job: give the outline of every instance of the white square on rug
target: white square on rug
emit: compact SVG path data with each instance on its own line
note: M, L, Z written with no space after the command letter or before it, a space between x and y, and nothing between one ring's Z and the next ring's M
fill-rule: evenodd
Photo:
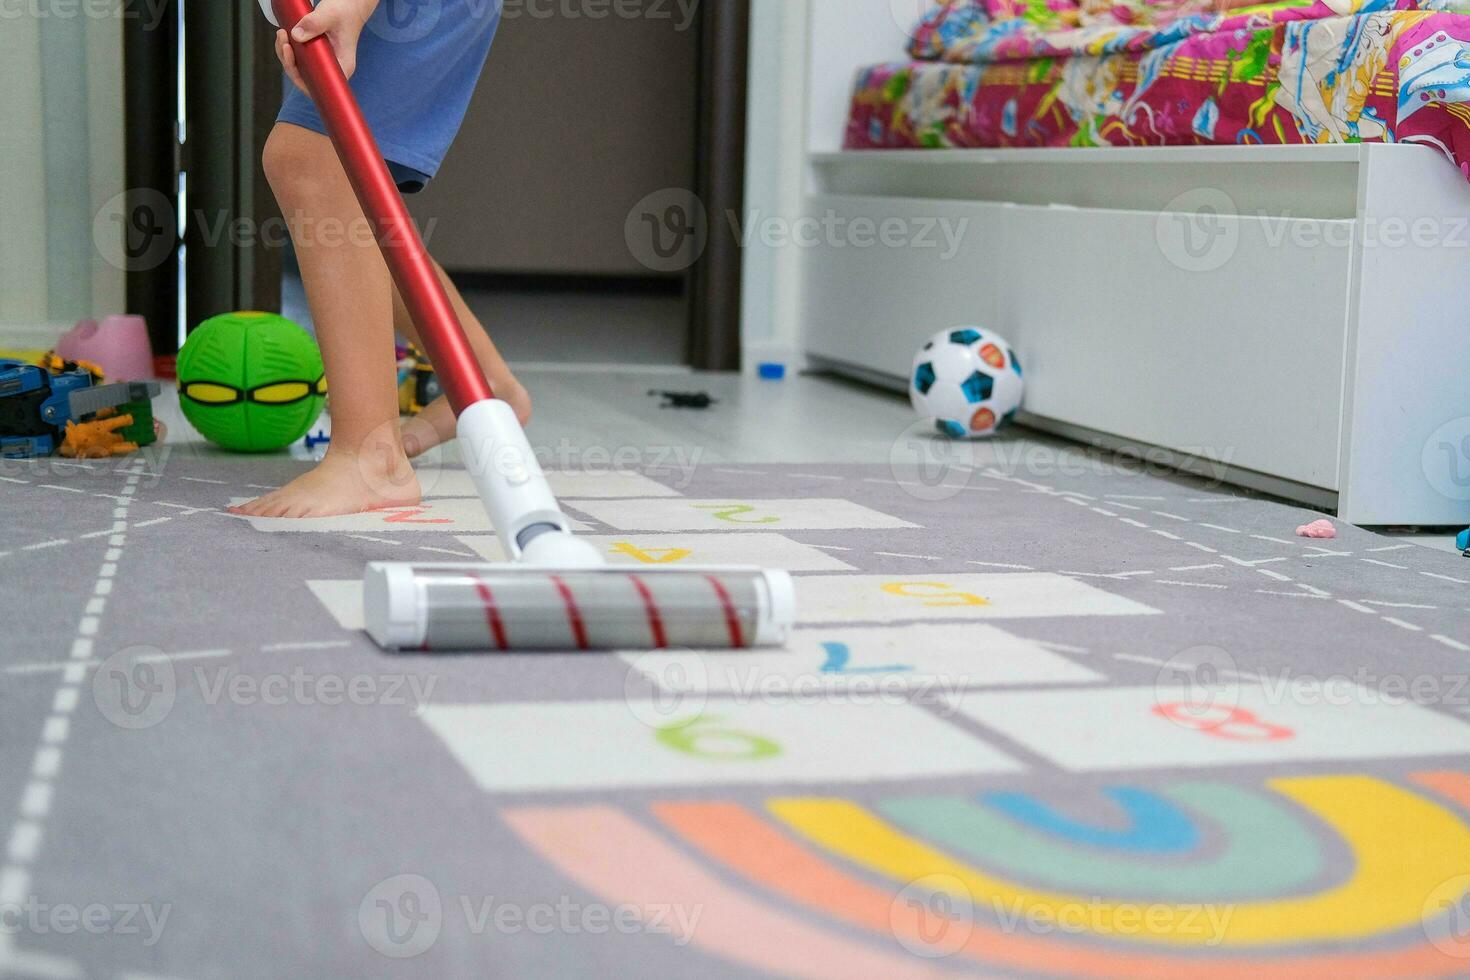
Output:
M652 498L681 496L678 491L639 473L582 471L547 471L545 475L553 494L559 498ZM418 473L423 496L428 498L479 497L469 472L457 469L420 469Z
M293 519L281 518L245 518L256 531L279 533L341 533L370 534L385 537L411 532L477 533L494 531L483 503L476 499L449 498L425 501L417 506L387 508L366 513L334 517ZM572 530L586 530L586 524L572 520ZM397 557L407 560L410 556L383 556L385 559ZM247 498L240 498L233 503L242 503Z
M1084 684L1104 681L1104 677L1030 641L992 626L976 624L918 624L894 627L839 627L797 630L784 650L731 653L727 651L625 652L621 657L668 694L701 693L735 694L742 697L788 695L800 699L842 693L871 698L900 693L920 694L952 692L968 688L1036 684Z
M851 571L853 567L830 553L779 534L757 532L660 534L578 535L581 539L595 545L611 564L653 567L671 567L679 565L755 565L794 572L830 572ZM489 562L506 561L505 551L495 536L464 536L458 540Z
M796 578L797 621L802 624L870 622L874 623L956 619L977 620L1090 616L1155 615L1159 610L1068 577L1050 573L955 573L934 572L908 576L884 575L815 575Z
M764 784L854 782L1019 771L1023 765L924 708L900 702L799 704L789 701L711 701L698 711L654 701L592 701L572 703L523 703L429 706L421 716L481 787L488 792L574 791L644 786L697 786L746 783Z
M365 630L364 596L362 579L344 580L308 580L306 585L341 629L353 631Z
M742 500L730 498L698 499L649 499L599 501L580 499L564 500L564 505L616 529L649 531L740 530L815 530L916 528L913 524L847 500L810 498L794 500Z
M1309 761L1331 761L1463 754L1470 750L1470 725L1442 713L1347 683L1326 686L1314 679L1202 688L1191 697L1177 683L1098 690L1015 692L970 692L950 697L950 703L963 714L1071 771L1101 771Z

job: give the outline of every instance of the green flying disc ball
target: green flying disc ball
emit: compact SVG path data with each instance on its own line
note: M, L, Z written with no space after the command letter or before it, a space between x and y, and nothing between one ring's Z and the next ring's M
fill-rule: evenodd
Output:
M326 385L321 354L314 340L298 325L280 315L257 312L236 312L208 319L191 334L176 358L181 408L186 418L205 438L226 449L239 452L266 452L281 449L302 438L318 419L324 407Z

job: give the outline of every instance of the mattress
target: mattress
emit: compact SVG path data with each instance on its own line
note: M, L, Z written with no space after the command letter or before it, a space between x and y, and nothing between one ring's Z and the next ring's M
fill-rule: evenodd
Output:
M1219 16L1186 16L1142 27L1096 24L1045 30L1029 20L972 20L951 35L921 24L910 51L919 58L877 65L859 72L844 145L851 149L971 147L1026 147L1413 142L1438 147L1470 178L1470 17L1449 10L1411 9L1412 0L1402 0L1390 10L1360 4L1353 13L1338 16L1326 3L1271 7Z

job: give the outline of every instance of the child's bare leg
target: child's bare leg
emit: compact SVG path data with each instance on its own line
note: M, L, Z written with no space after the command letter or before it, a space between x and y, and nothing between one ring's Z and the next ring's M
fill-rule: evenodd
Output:
M416 504L421 490L404 453L399 432L392 330L392 288L387 268L372 237L363 233L365 219L329 139L306 129L278 123L267 142L263 166L292 233L324 361L331 401L332 441L326 456L314 470L276 491L236 509L236 513L274 517L316 517L358 513L378 507Z
M511 405L523 425L528 422L531 412L530 395L514 376L480 322L465 302L460 292L441 267L436 264L441 280L495 395ZM442 443L454 439L456 426L453 412L444 396L429 404L419 415L402 422L402 440L408 456L413 458ZM398 332L423 350L423 345L400 296L394 291L394 324Z

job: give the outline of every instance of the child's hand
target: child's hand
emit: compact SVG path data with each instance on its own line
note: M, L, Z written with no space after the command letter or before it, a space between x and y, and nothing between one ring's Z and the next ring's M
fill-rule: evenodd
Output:
M355 73L358 40L365 25L378 5L379 0L320 0L319 5L299 21L288 37L286 30L278 30L276 38L276 52L288 76L302 91L306 91L306 86L297 66L291 39L301 44L319 36L326 36L331 42L345 75L349 78Z

